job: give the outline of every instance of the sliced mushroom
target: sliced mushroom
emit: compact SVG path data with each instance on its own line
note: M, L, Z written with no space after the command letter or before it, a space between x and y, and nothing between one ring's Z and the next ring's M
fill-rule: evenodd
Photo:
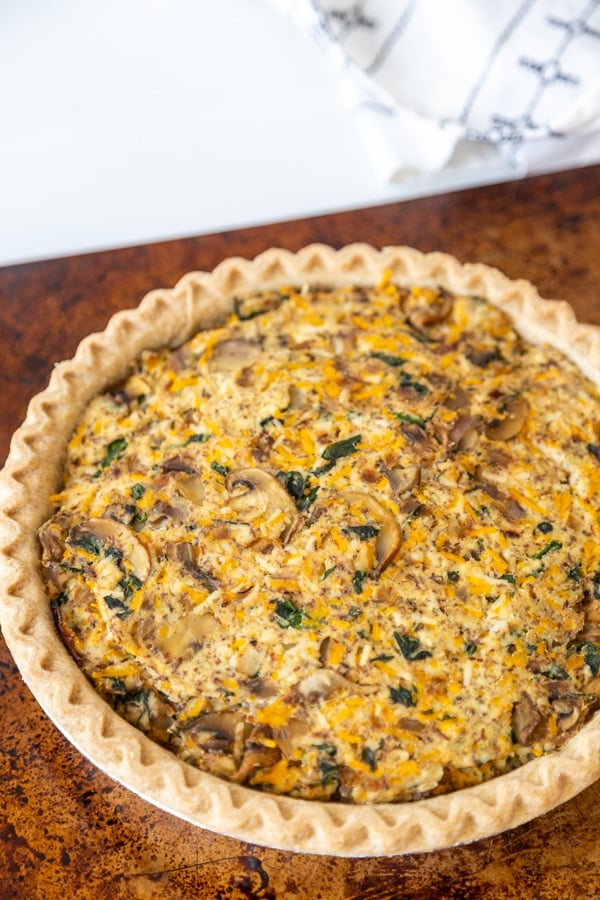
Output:
M411 445L417 445L427 443L428 440L427 435L423 427L415 423L403 423L401 426L401 432Z
M478 488L483 491L486 495L495 500L499 503L503 513L509 521L518 521L526 517L527 513L519 503L499 488L493 483L481 476L481 467L476 467L474 474L475 482Z
M477 441L478 435L483 429L483 425L481 417L465 413L458 416L449 432L449 440L451 449L462 451L473 449Z
M237 728L245 721L239 711L227 711L218 712L208 712L193 721L187 730L212 732L227 738L232 742L235 738Z
M276 478L263 470L258 468L247 468L233 471L228 474L225 481L226 488L231 495L230 503L237 513L252 518L280 510L285 513L279 536L284 544L288 541L299 523L299 516L297 508L293 500L285 489Z
M240 338L229 338L214 345L212 354L208 363L209 371L230 372L237 371L249 366L259 358L262 351L259 343Z
M393 559L399 550L401 543L401 532L399 524L395 518L379 501L369 494L355 491L349 491L342 494L347 504L357 504L362 506L377 520L382 524L375 545L377 565L373 573L378 576Z
M166 461L162 466L162 470L165 472L180 472L192 475L197 474L197 469L187 460L180 456L175 456Z
M306 404L305 392L296 385L291 385L289 389L289 398L288 409L298 409L303 408Z
M219 630L219 623L211 613L203 613L196 608L189 611L171 626L167 634L161 635L158 641L160 647L170 655L172 659L177 659L183 656L193 644L202 644L206 639L215 635Z
M252 729L247 739L243 756L238 770L233 780L238 783L244 783L258 768L269 768L276 764L281 758L282 754L279 747L273 745L272 730L267 726L258 725Z
M586 622L583 629L576 636L575 640L580 643L595 643L600 644L600 625L594 623Z
M453 307L453 298L450 293L442 289L436 292L432 289L424 293L418 293L410 292L405 298L403 307L409 323L419 329L426 329L443 321L450 315Z
M103 546L111 548L130 563L134 575L143 583L148 577L151 567L149 555L146 549L131 529L116 520L101 517L89 519L72 530L71 535L73 539L77 540L86 535L97 538Z
M64 552L64 529L66 525L66 519L62 516L52 518L41 526L38 532L39 539L46 557L54 561L59 562L62 560Z
M186 571L188 572L203 585L205 589L211 592L219 589L220 585L219 581L211 574L203 569L197 564L192 544L186 540L179 542L168 542L165 546L165 552L168 558L176 561L182 564Z
M298 744L298 739L306 734L309 729L309 723L304 719L297 717L291 717L285 725L273 729L273 735L278 745L286 756L290 756L295 748Z
M530 696L526 692L522 692L520 700L514 704L512 714L512 727L517 742L525 746L533 742L544 721L543 717L533 702Z
M177 478L176 485L178 491L187 499L194 504L199 506L203 503L205 496L205 490L203 481L201 476L197 474L192 474L188 475L183 475Z
M262 654L252 645L248 645L243 652L238 658L236 662L236 669L243 674L251 677L256 675L260 668L263 658Z
M347 680L347 679L330 669L321 668L316 670L302 680L298 685L298 689L300 693L305 699L310 700L329 697L337 690L355 686Z
M453 410L459 410L468 409L470 400L469 401L469 396L465 390L458 385L455 385L445 400L443 405L447 408Z
M486 436L492 440L500 440L505 441L513 438L519 434L526 420L529 410L529 403L521 394L505 403L502 411L506 413L505 417L500 420L495 420L490 423L486 429Z
M475 365L481 368L485 368L493 361L501 359L501 357L498 348L472 347L468 347L465 354L470 361Z
M274 697L279 693L277 685L272 680L258 676L255 677L249 678L243 682L244 687L255 696L264 698L269 697Z
M420 484L421 476L421 470L418 466L395 467L390 469L382 463L379 468L388 480L396 496L402 495Z
M399 726L403 729L414 733L418 733L422 732L426 728L425 723L417 719L409 717L403 717L398 722Z
M331 644L331 637L327 635L321 642L319 648L319 660L322 666L326 666L328 662L330 652Z

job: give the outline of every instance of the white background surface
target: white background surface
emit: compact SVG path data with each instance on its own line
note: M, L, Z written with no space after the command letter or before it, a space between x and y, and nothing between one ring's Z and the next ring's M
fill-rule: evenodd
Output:
M377 177L350 111L345 106L336 78L318 48L261 0L0 0L0 265L214 231L379 203L512 177L502 162L455 167L439 176L401 184L385 184Z

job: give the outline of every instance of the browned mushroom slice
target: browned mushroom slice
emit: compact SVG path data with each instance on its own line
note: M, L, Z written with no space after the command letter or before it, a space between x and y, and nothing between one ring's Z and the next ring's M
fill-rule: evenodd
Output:
M516 437L520 432L526 420L529 410L529 405L527 400L523 396L519 395L505 403L502 411L507 415L502 419L492 421L486 429L486 436L492 440L500 440L504 441Z
M389 482L395 495L399 496L418 486L421 479L421 470L418 466L395 467L391 469L381 463L380 469Z
M452 311L454 299L450 293L444 290L435 291L431 289L425 291L411 292L406 296L403 306L408 321L411 325L420 330L427 329L444 321Z
M164 550L168 559L176 561L182 564L185 570L189 573L202 584L204 588L210 592L217 590L220 586L219 581L211 574L203 569L197 564L193 546L189 541L181 541L177 542L166 542Z
M278 480L270 474L259 468L247 468L233 471L228 474L225 481L226 488L230 494L230 504L238 514L252 519L259 516L266 516L279 510L284 513L278 535L284 543L288 541L299 523L299 516L297 508L293 500Z
M230 338L215 344L208 365L209 370L221 372L237 371L251 365L260 357L262 350L259 343L240 338Z
M219 712L209 712L202 715L191 723L189 729L193 731L206 731L221 735L233 742L235 738L238 726L243 723L244 719L239 711L231 711L227 710Z
M401 544L401 532L399 524L393 515L376 499L372 495L355 491L349 491L342 494L345 501L350 505L355 504L362 507L376 520L382 524L375 545L377 564L374 571L374 575L379 575L397 554Z
M86 535L96 539L106 548L110 548L116 551L119 556L128 561L135 576L143 583L148 577L151 566L148 552L136 535L130 528L115 520L108 518L102 517L98 518L91 518L72 530L71 537L76 541Z
M443 405L447 408L453 410L459 410L468 409L470 400L469 401L469 396L465 390L458 385L454 385L445 400Z
M204 484L200 475L195 474L177 476L176 485L177 490L188 500L194 504L199 506L203 503L205 496L205 491Z
M458 416L449 432L449 440L451 448L459 451L464 451L472 449L475 445L477 441L478 435L483 429L483 425L481 417L465 413Z
M232 754L234 749L236 738L244 725L244 719L239 711L218 711L206 713L195 719L183 728L185 734L193 736L194 742L200 746L206 751L211 752Z
M302 680L298 685L298 691L305 699L310 700L320 699L329 697L336 691L344 688L353 687L347 679L330 669L321 668L316 670Z
M492 499L497 500L503 513L509 521L518 521L526 517L527 513L519 503L499 488L494 483L487 480L483 477L481 467L475 467L474 477L476 486Z
M163 463L161 468L165 472L185 473L189 475L197 474L197 468L188 460L181 456L174 456Z
M514 704L512 714L512 726L515 737L518 742L525 746L533 742L540 731L544 722L544 718L535 705L530 697L526 692L522 692L520 700Z
M169 624L167 632L157 637L157 641L161 649L174 660L181 658L194 645L201 644L219 632L219 623L211 612L199 612L198 608L193 608L174 623Z
M283 756L279 747L273 745L272 731L269 726L258 725L253 728L247 738L242 759L238 771L232 780L239 783L245 783L257 769L273 767Z

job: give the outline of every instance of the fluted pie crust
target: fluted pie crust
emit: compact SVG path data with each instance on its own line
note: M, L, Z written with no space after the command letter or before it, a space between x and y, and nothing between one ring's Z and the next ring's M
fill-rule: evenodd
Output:
M391 247L378 251L363 243L337 250L313 244L295 254L273 248L251 261L235 258L224 261L212 273L196 272L184 276L172 290L156 290L147 295L138 308L115 314L105 331L82 340L74 359L57 364L47 389L32 400L25 422L14 436L7 463L0 477L0 618L5 639L25 680L45 712L78 749L112 777L152 803L195 824L236 838L287 850L346 856L390 855L438 849L483 838L528 821L574 796L600 776L600 719L596 715L560 749L476 786L407 803L360 805L311 801L264 793L216 778L182 761L120 718L97 694L59 639L40 573L39 527L54 511L48 498L59 489L67 444L84 409L95 395L126 377L130 360L145 350L179 346L198 331L219 325L232 310L234 297L291 285L313 284L325 287L380 284L384 271L395 285L441 287L454 294L483 297L509 314L523 338L534 343L548 343L564 353L591 380L600 387L600 329L579 323L565 302L542 300L533 286L524 281L511 281L498 271L482 265L464 265L442 253L423 254L406 247Z

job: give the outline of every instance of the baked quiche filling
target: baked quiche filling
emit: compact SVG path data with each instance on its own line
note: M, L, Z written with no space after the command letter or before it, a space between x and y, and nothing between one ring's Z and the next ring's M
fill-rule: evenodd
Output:
M410 800L475 784L558 748L597 708L600 688L600 406L598 392L558 350L524 342L503 312L483 300L428 287L398 288L385 275L378 287L290 288L240 297L224 326L200 332L177 350L148 351L132 363L129 377L90 403L70 441L55 513L40 531L44 572L60 637L97 690L119 714L186 761L225 779L266 791L310 799L366 803Z

